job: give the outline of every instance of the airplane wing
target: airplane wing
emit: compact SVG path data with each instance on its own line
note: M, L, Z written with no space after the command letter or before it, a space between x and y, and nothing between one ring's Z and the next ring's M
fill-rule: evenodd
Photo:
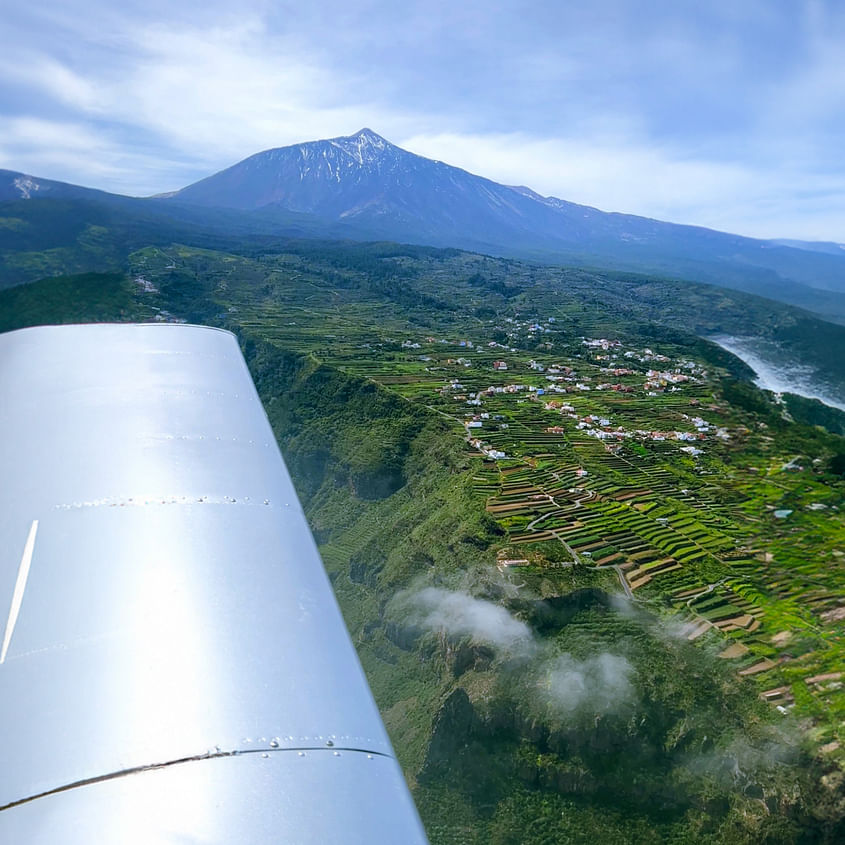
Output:
M0 842L46 845L222 843L378 843L425 844L424 832L345 627L294 489L235 338L222 330L195 326L104 324L31 328L0 335L0 463L3 473L0 544Z

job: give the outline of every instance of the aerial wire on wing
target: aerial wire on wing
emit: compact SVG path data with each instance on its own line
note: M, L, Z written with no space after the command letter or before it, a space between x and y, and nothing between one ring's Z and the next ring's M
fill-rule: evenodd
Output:
M0 652L0 664L4 663L18 617L29 573L38 526L38 520L33 520L25 546L22 558L19 567L3 641L2 648Z

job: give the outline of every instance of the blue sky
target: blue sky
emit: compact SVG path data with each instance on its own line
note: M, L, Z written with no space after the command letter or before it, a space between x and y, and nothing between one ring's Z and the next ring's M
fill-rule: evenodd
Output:
M599 207L759 236L845 241L845 2L816 0L626 0L487 2L451 0L327 2L152 0L43 0L35 3L0 0L0 167L125 193L146 194L179 188L262 149L354 132L366 125L401 146L508 184L525 184L541 193Z

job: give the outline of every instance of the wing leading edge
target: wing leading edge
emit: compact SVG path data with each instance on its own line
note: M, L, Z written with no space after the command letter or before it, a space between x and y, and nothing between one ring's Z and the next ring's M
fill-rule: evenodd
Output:
M0 676L0 734L5 756L0 773L0 841L38 843L140 842L426 843L425 836L355 653L279 450L234 336L205 327L162 325L89 325L33 328L0 335L0 460L7 478L0 515L0 627L5 631Z

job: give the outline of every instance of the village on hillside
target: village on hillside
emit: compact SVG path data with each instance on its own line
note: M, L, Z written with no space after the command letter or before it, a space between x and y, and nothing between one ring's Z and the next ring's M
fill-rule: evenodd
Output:
M521 316L514 306L481 320L470 311L419 312L418 325L395 309L352 301L339 310L333 289L311 282L308 304L276 288L270 303L245 286L234 303L239 323L283 347L371 381L438 415L465 444L479 504L504 532L489 565L518 586L527 573L536 573L550 585L594 578L659 614L670 612L682 637L717 650L775 711L809 717L817 727L819 753L838 758L845 713L844 644L845 548L842 485L826 474L827 457L783 441L756 412L726 399L724 385L733 382L716 357L667 341L645 341L639 332L607 331L619 321L597 317L575 297L542 315ZM137 275L156 285L156 266L174 261L173 253L151 249L143 252ZM235 283L234 264L219 289Z
M710 366L686 357L672 357L648 347L630 347L611 337L581 337L568 356L525 350L524 339L537 340L555 335L555 317L546 320L512 321L491 328L523 336L519 346L486 339L421 336L370 346L375 358L398 346L406 355L387 364L349 367L454 420L463 429L468 448L482 459L475 484L487 510L507 532L495 564L503 572L576 567L614 571L621 589L632 601L667 601L682 621L683 636L693 641L709 633L722 638L721 657L734 663L737 673L758 682L761 698L785 714L800 700L814 710L837 708L843 683L842 646L836 623L845 616L836 586L813 576L825 560L838 561L842 505L821 478L820 460L807 456L799 460L775 453L765 426L719 399ZM823 745L826 754L840 751L836 740ZM808 648L807 631L817 638Z

